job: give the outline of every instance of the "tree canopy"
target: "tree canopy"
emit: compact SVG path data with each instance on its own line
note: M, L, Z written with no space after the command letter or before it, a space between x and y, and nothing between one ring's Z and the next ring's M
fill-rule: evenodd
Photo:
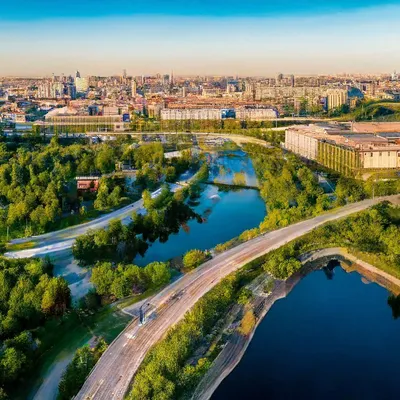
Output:
M184 255L183 259L183 263L185 268L190 270L195 268L202 264L206 259L206 255L203 251L196 249L194 249L189 251Z
M0 338L3 342L3 347L0 356L0 392L10 392L25 373L26 375L32 366L37 346L32 335L29 331L35 329L43 324L48 317L61 316L71 305L70 289L64 279L52 277L52 265L45 260L12 260L0 257Z
M109 262L98 263L93 269L92 272L91 280L95 287L98 294L105 297L111 297L119 299L135 294L141 293L150 288L159 288L167 284L171 278L171 272L167 263L155 262L149 264L143 268L130 264L120 264L116 266Z

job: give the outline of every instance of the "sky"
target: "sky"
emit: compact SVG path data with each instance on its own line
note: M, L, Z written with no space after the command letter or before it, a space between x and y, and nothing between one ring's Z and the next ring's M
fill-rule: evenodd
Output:
M29 76L72 74L78 69L82 75L104 75L121 74L124 68L129 75L136 75L172 72L177 75L208 75L272 76L278 73L303 74L356 73L381 73L400 69L400 1L372 0L255 0L241 1L201 0L153 1L149 2L130 0L74 0L64 1L52 0L18 1L0 0L0 75Z

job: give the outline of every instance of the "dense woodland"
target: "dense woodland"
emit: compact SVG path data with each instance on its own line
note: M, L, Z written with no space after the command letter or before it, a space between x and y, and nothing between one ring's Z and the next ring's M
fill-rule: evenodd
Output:
M82 144L61 145L57 137L53 137L49 145L27 142L18 143L10 142L0 142L0 236L4 241L7 237L7 228L9 232L8 238L37 234L73 223L81 222L88 212L87 204L93 204L93 210L102 211L119 206L125 197L146 188L154 189L163 177L168 181L173 181L184 171L196 164L197 160L192 158L190 152L183 152L182 157L165 161L163 146L159 143L145 144L139 147L133 145L129 138L105 144L90 145ZM75 177L83 175L103 175L97 195L87 193L77 196ZM113 174L119 161L140 169L134 187L126 187L125 179L119 179ZM71 214L75 214L82 219L72 218Z
M0 339L2 343L2 348L0 354L0 399L6 398L5 394L15 389L20 379L28 374L34 363L35 355L40 349L40 344L35 339L35 329L41 326L48 319L62 316L68 309L71 303L70 290L66 281L62 278L52 276L53 266L45 260L12 260L0 258Z
M140 294L149 289L153 289L160 288L168 283L171 278L171 271L167 263L157 262L150 263L145 267L139 267L135 265L127 264L122 264L115 266L109 262L98 263L93 269L91 280L95 287L98 294L103 297L115 299L120 299L135 294Z
M11 232L19 232L26 235L43 232L62 216L63 211L79 208L74 179L78 175L88 175L98 173L104 174L114 171L117 154L117 149L108 145L88 146L77 144L62 147L54 137L49 145L37 145L33 146L21 145L14 151L9 151L6 143L0 143L0 201L3 206L1 210L0 227L2 233L8 226Z

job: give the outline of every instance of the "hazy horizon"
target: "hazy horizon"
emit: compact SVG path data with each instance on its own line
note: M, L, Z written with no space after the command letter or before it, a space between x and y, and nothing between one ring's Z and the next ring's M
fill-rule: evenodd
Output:
M217 1L189 2L175 1L168 4L159 0L152 3L152 8L132 10L130 5L139 3L120 0L115 2L87 0L80 3L74 0L61 7L54 6L57 2L42 0L32 4L22 0L22 7L3 6L0 22L0 52L3 61L0 65L0 76L47 76L72 73L77 69L84 75L116 75L126 68L128 75L137 75L173 72L177 75L215 75L272 76L279 72L298 75L357 73L378 74L400 69L400 56L398 49L400 34L400 3L387 1L384 6L373 0L363 2L355 0L313 4L306 0L294 2L286 0L283 5L255 0L240 7L237 0L227 3Z

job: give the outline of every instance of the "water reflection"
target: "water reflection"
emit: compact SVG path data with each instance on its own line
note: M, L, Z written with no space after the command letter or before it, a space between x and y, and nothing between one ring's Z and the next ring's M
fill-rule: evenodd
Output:
M337 260L332 260L328 262L328 263L322 270L325 274L328 280L332 280L334 276L334 269L339 265Z
M387 305L387 290L374 283L363 285L357 272L347 273L341 268L334 267L334 279L326 279L326 273L329 269L313 272L303 279L286 298L275 303L258 328L243 358L235 369L222 383L213 395L211 400L262 399L295 399L320 400L355 399L370 400L399 398L397 370L400 357L400 319L394 320ZM392 296L390 302L394 317L398 317L400 299Z
M202 190L195 189L192 197L188 203L193 209L202 218L203 224L199 224L193 220L186 223L177 234L169 236L168 241L162 244L158 240L152 244L143 257L136 257L135 263L142 266L154 261L165 261L183 254L187 251L194 248L205 250L231 239L248 229L258 226L265 216L265 204L259 195L258 191L238 188L233 189L229 187L214 185L201 185ZM231 183L235 173L244 170L247 184L253 185L257 183L254 169L248 156L243 151L227 152L212 155L210 180L218 179L218 182ZM219 172L224 171L222 176Z
M396 319L400 317L400 295L396 296L397 295L390 295L388 298L388 304L392 311L392 315L394 319Z

